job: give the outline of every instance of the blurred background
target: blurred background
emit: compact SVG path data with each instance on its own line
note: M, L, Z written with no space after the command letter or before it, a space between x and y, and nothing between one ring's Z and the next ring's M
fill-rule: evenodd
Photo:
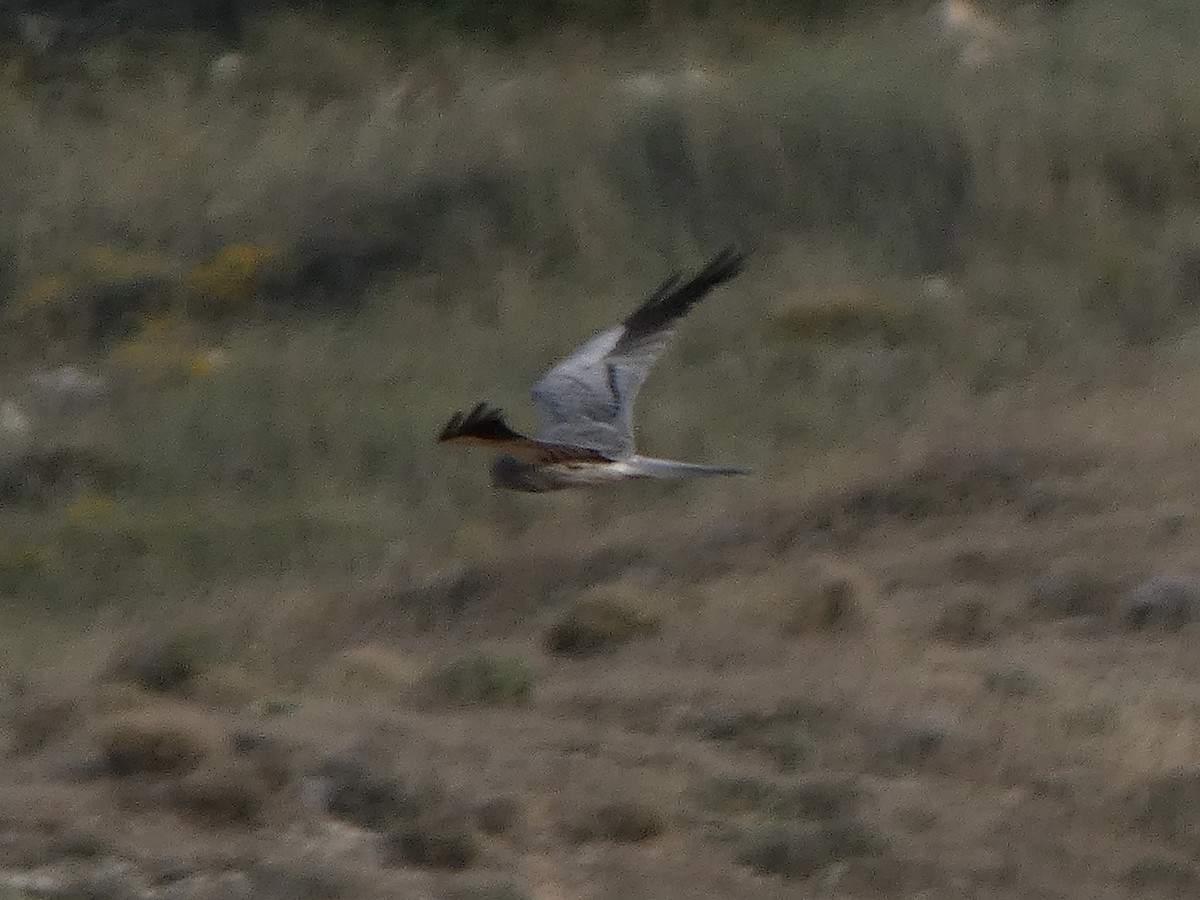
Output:
M10 770L0 795L0 897L474 897L1192 897L1200 887L1200 682L1187 631L1199 611L1194 401L1200 382L1200 9L1188 1L774 0L373 0L0 0L0 558ZM556 359L630 310L670 273L696 267L729 242L751 252L744 274L695 310L648 382L638 409L640 447L651 455L750 465L756 478L533 497L495 493L483 455L442 452L433 439L450 414L487 398L529 429L528 386Z

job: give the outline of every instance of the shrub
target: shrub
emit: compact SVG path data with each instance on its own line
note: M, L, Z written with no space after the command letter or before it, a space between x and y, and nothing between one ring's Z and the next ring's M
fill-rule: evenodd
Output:
M544 644L549 653L564 656L582 656L595 654L610 650L636 637L656 631L659 624L658 619L621 601L603 597L595 597L578 602L557 621L545 635Z
M795 636L854 627L863 623L873 588L869 581L859 572L828 560L820 560L802 571L785 599L782 627L784 634Z
M129 681L148 691L163 693L179 692L200 673L206 663L215 656L215 639L208 635L198 634L179 634L161 638L144 638L135 646L126 647L109 666L110 674L117 679Z
M523 805L520 800L514 797L494 797L483 801L475 807L475 819L477 827L485 834L497 836L507 834L520 826L524 814Z
M571 837L578 841L597 840L618 843L638 843L661 835L666 830L666 823L661 815L649 805L639 801L625 799L611 801L595 807L569 828Z
M75 698L63 697L22 697L9 714L9 728L12 736L11 745L15 753L28 753L37 751L70 729L79 721L79 702Z
M111 773L120 776L143 774L179 774L194 770L214 749L213 727L209 721L184 710L168 708L149 708L116 716L101 726L98 736L99 748Z
M260 821L267 798L267 790L257 772L248 763L200 769L191 773L171 788L170 802L177 811L191 819L211 827L252 826Z
M383 843L385 854L394 863L426 869L440 869L459 870L469 868L479 854L478 841L462 817L448 812L424 816L400 826L385 836Z
M808 877L832 864L851 859L883 854L886 845L880 836L860 823L851 820L824 825L780 823L763 826L743 833L738 860L759 873L789 877Z
M374 773L354 758L339 758L326 762L314 777L324 782L325 810L331 815L370 830L385 831L425 815L438 807L443 801L443 789L435 782L414 783L400 777Z
M519 657L501 657L478 653L453 661L432 674L427 683L431 696L459 705L511 705L525 702L531 695L538 675L527 661Z

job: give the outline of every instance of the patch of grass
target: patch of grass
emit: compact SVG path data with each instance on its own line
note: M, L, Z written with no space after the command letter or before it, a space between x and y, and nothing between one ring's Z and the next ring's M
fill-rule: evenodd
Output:
M887 768L901 770L918 769L946 756L953 751L957 744L957 735L948 726L934 722L922 723L903 723L881 727L873 742L876 756L880 763Z
M375 644L367 644L345 651L334 660L326 679L333 689L350 693L374 692L394 694L410 688L419 682L425 668L423 663L409 656Z
M1161 835L1177 845L1193 850L1200 845L1197 812L1200 807L1200 769L1179 769L1149 778L1129 795L1128 799L1135 821L1141 826Z
M1037 694L1042 687L1042 683L1038 677L1028 669L1018 664L1010 664L988 669L983 675L984 686L991 692L1002 695L1014 697L1024 697Z
M426 681L426 694L442 702L458 705L504 706L524 703L530 698L537 680L537 672L529 662L522 658L513 656L495 656L483 653L476 653L451 662L434 671Z
M424 869L460 870L468 868L474 863L479 853L478 840L464 817L444 811L416 819L401 825L384 836L382 844L386 858L393 864Z
M1142 894L1146 892L1161 892L1175 894L1180 896L1193 892L1200 883L1200 876L1194 867L1182 861L1156 856L1148 856L1131 864L1121 873L1120 880L1123 886L1132 891Z
M781 626L784 633L793 636L861 627L866 622L867 610L873 605L874 587L863 574L849 567L827 560L823 560L805 567L790 587L789 596L784 600Z
M204 768L190 773L171 787L170 801L173 808L181 814L208 827L252 827L260 823L267 800L267 789L255 768L247 764L239 764Z
M131 900L142 895L143 887L141 880L133 872L109 870L82 875L71 878L61 887L61 891L68 896L82 900ZM29 896L22 892L14 895L10 900L25 900Z
M624 601L598 596L579 601L558 619L546 632L542 642L549 653L559 656L587 656L611 650L638 637L656 632L660 623L656 617Z
M506 880L491 880L451 886L444 891L441 896L445 900L532 900L532 894L518 885Z
M63 856L79 859L98 859L111 852L113 848L112 836L80 827L70 827L53 838L53 851Z
M772 311L772 322L795 340L825 345L861 342L871 345L881 342L888 346L906 346L925 343L939 344L950 329L954 309L930 292L885 284L876 285L856 284L830 287L822 285L799 296L777 304Z
M525 815L523 802L518 798L510 796L501 796L486 799L475 806L474 812L476 825L482 833L494 836L500 836L509 834L520 828Z
M1168 630L1175 630L1185 626L1200 617L1200 580L1192 577L1168 576L1156 576L1134 587L1123 599L1121 605L1121 617L1126 626L1133 629L1156 626Z
M189 678L186 684L186 694L188 699L198 704L220 709L240 711L249 707L257 697L272 687L270 683L257 676L244 666L234 663L203 666L201 671Z
M131 682L148 691L160 693L183 693L188 685L216 657L217 643L212 634L192 634L178 634L159 638L145 637L120 651L110 664L109 671L114 678Z
M644 842L659 836L666 830L667 824L661 814L645 802L624 799L607 802L587 811L585 816L569 824L568 832L575 841L607 841L624 844Z
M230 735L229 748L234 757L248 761L254 768L262 782L271 790L278 790L293 782L296 774L296 748L285 739L263 732L250 729L236 730Z
M57 738L71 730L79 723L81 711L79 701L72 697L45 697L29 696L20 698L8 715L8 724L11 737L10 745L13 752L20 754L36 752Z
M212 722L187 710L162 707L144 709L115 716L102 724L97 735L98 746L110 773L120 776L147 774L182 774L197 768L213 751L217 743Z
M996 628L993 610L985 598L972 594L965 596L959 596L949 600L938 615L933 632L936 637L947 642L968 646L976 646L986 644L993 638Z
M830 821L849 817L857 807L858 795L852 785L837 779L817 779L795 783L783 783L752 776L717 775L709 779L701 785L699 792L701 802L706 809L724 816L748 816L788 820Z
M298 711L304 705L302 700L291 698L270 698L263 701L261 705L261 714L266 717L288 716Z
M315 776L324 782L325 808L330 815L367 829L384 832L434 813L444 802L445 795L440 785L431 781L416 782L392 775L375 773L354 758L338 758L325 763Z
M826 714L825 710L797 705L785 705L771 712L741 711L727 712L721 711L708 713L697 717L690 722L690 727L703 738L723 742L729 742L760 752L770 759L781 772L794 771L810 761L816 750L822 724Z
M1065 560L1035 579L1030 587L1029 608L1034 615L1049 618L1063 618L1081 616L1104 616L1110 614L1115 607L1121 586L1098 566L1085 561Z
M880 835L868 827L853 821L843 821L825 825L808 825L792 823L777 823L749 830L742 835L738 852L738 861L761 874L798 878L807 878L836 863L866 857L879 856L886 851L886 843Z
M9 593L70 605L116 598L193 596L219 583L292 571L315 576L361 572L401 538L434 555L452 552L472 526L485 546L517 537L538 515L502 496L480 499L478 467L445 463L428 441L441 415L504 365L516 386L679 268L733 235L758 248L734 302L705 305L703 325L684 329L674 361L650 382L672 404L645 407L647 433L705 457L741 451L783 473L814 449L870 444L879 430L909 419L952 390L1005 392L1053 359L1069 374L1137 331L1160 340L1195 322L1196 192L1191 156L1197 125L1176 113L1192 98L1190 73L1141 65L1143 58L1175 59L1190 10L1170 23L1077 3L1070 16L1038 12L1020 27L1020 51L973 77L959 70L904 10L818 39L735 23L744 43L732 48L722 13L689 35L689 67L680 69L668 15L639 49L614 48L612 68L524 50L483 54L430 40L401 58L383 41L351 39L325 19L282 15L261 30L237 90L215 93L197 77L197 60L214 46L167 47L152 74L141 51L120 42L41 81L28 66L0 101L14 122L2 151L21 175L1 191L6 327L23 355L5 368L15 384L47 353L96 365L122 383L92 419L37 427L124 451L132 470L110 494L121 508L83 530L64 522L70 492L28 483L33 515L0 508L0 539L58 549L61 559L14 561ZM1023 488L980 477L875 491L836 522L857 526L882 514L924 516ZM762 341L763 307L782 296L784 325L818 341ZM620 492L594 499L594 515L611 520L637 504ZM464 364L446 371L446 334L453 333ZM188 320L184 329L146 327L167 318ZM735 366L725 352L731 344L750 349ZM722 429L674 428L712 418ZM839 3L832 22L858 9ZM495 341L517 331L534 341Z
M364 878L359 870L338 860L329 860L318 857L303 856L295 859L275 860L258 864L251 874L256 896L289 900L335 900L362 892Z

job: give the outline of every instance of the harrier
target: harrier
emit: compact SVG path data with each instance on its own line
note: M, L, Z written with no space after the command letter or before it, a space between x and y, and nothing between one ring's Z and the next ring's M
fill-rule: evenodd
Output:
M532 400L541 417L541 427L534 438L510 429L501 411L481 402L470 413L457 412L440 433L439 442L485 446L500 451L492 466L493 485L507 489L534 493L635 479L672 480L697 476L747 474L742 468L681 462L639 456L635 451L632 418L634 401L651 367L664 350L680 318L712 289L734 277L741 269L744 256L727 248L687 281L681 283L678 275L669 279L617 327L594 336L546 373L532 388Z

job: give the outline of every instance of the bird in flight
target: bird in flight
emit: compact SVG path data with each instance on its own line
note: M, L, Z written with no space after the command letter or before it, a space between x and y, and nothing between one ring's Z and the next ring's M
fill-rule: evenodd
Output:
M492 464L492 481L496 487L535 493L636 479L673 480L698 476L749 474L745 468L672 461L636 454L632 420L634 401L654 362L661 356L681 317L714 288L740 272L744 256L728 247L685 282L673 275L617 327L595 335L547 372L534 386L530 395L542 421L535 438L511 429L500 410L481 402L468 413L456 412L440 433L438 443L485 446L500 452Z

